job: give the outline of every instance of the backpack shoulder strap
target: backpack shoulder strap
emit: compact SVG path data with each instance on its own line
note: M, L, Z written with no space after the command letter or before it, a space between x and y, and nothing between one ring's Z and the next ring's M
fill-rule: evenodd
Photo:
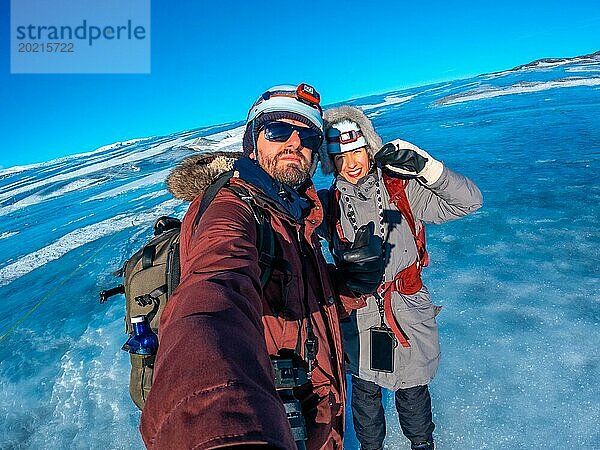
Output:
M261 286L264 287L267 283L271 276L275 257L275 238L273 230L266 212L257 205L249 191L240 185L233 185L229 183L234 171L229 171L220 175L213 184L208 187L204 193L199 209L194 221L194 226L197 226L203 214L222 188L226 188L234 193L249 206L257 225L257 247L259 255L259 264L261 275Z
M214 199L220 190L225 186L229 184L229 181L233 175L233 171L228 171L223 173L204 191L203 195L198 212L195 218L194 223L194 227L197 226L200 219L204 213L207 208Z
M390 197L390 201L397 207L407 222L413 235L416 236L416 224L406 193L405 189L407 181L403 179L392 177L384 173L383 178L384 184Z
M425 230L424 224L420 224L420 228L417 233L416 224L405 189L408 182L407 180L390 176L384 172L383 177L384 184L390 197L390 201L397 207L401 214L405 219L415 240L419 261L422 266L427 266L429 263L429 256L426 249Z
M261 285L264 289L271 275L275 259L275 239L274 232L266 212L256 204L251 194L244 188L238 185L230 185L226 187L241 198L250 208L257 224L257 246L259 257L258 261L261 272Z

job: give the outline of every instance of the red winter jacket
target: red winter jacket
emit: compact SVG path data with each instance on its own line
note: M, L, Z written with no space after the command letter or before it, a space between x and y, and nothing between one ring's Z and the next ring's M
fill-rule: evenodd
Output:
M323 212L312 183L305 194L314 204L305 222L304 230L276 203L253 186L238 178L232 178L230 183L242 185L253 195L258 205L268 211L283 258L293 267L288 277L276 269L262 292L256 242L257 237L256 222L248 205L227 188L222 189L206 210L196 228L193 223L200 204L200 196L193 201L183 221L181 237L181 282L162 314L159 333L160 345L156 360L153 385L142 415L140 428L145 444L152 449L175 449L182 448L209 449L238 444L265 443L281 449L296 449L282 403L274 388L273 373L269 356L277 356L279 349L296 349L300 329L302 344L306 334L303 296L306 283L313 328L318 341L317 361L309 387L295 394L300 398L307 424L307 449L342 449L345 394L345 385L342 341L334 292L320 248L320 243L314 232L323 219ZM306 257L300 257L299 234L306 243ZM307 278L303 280L302 264L304 264Z

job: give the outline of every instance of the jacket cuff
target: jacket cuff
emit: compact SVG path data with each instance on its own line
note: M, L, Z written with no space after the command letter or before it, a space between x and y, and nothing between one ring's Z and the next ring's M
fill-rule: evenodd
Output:
M261 392L239 384L230 382L226 384L197 392L180 402L162 420L155 436L146 444L150 449L189 448L200 450L240 444L266 444L279 448L291 448L294 444L285 412L279 399ZM233 405L231 414L224 410L222 405Z
M425 184L428 186L432 186L441 178L444 168L443 163L431 157L427 162L423 170L419 174L419 178L423 179Z
M328 271L332 280L333 280L335 289L342 307L344 314L341 315L341 319L348 315L352 310L359 309L367 305L367 300L370 295L362 295L354 292L347 287L345 280L340 270L334 264L328 264Z

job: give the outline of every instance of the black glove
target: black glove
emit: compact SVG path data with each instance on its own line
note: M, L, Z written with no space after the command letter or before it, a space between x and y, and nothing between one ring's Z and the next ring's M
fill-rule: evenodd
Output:
M394 168L403 170L402 174L407 177L416 177L425 167L427 159L413 150L405 148L400 148L392 143L386 143L374 156L374 158L379 167L390 166Z
M382 280L384 269L384 256L382 250L382 239L374 233L375 226L373 221L359 228L356 233L354 242L349 250L336 252L336 261L348 288L360 294L372 294L377 290Z
M435 159L425 151L413 144L409 142L398 139L384 145L374 156L374 160L379 167L384 167L406 178L417 178L426 184L434 184L440 177L443 170L443 163Z

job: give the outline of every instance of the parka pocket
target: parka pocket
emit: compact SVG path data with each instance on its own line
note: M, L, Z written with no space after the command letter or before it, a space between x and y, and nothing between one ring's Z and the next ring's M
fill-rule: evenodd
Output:
M442 307L433 304L428 292L424 286L421 291L414 295L407 296L403 295L394 296L393 301L393 306L394 314L398 320L402 320L409 324L418 324L434 318L440 313Z
M378 308L377 303L374 297L368 297L368 300L364 303L366 303L364 307L356 309L356 313L357 317L364 317L368 320L375 315L379 316L379 312Z
M420 306L407 309L397 310L394 312L399 323L409 339L410 346L410 361L406 366L416 370L415 375L421 374L424 378L431 378L437 368L437 363L435 363L439 358L440 352L438 330L437 322L435 318L438 313L440 308L430 303Z
M422 323L435 318L440 311L433 304L423 305L423 306L400 310L397 310L397 316L399 316L400 320L403 320L410 324L414 325Z

